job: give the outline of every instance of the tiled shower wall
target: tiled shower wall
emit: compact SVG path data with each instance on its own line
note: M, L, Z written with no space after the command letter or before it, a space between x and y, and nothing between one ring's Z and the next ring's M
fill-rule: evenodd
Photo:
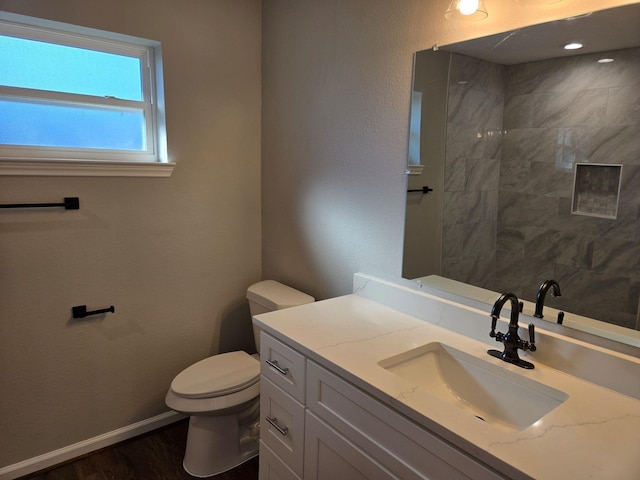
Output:
M450 193L454 224L450 231L462 234L462 241L451 235L451 248L445 252L444 275L498 291L512 291L522 298L534 301L539 284L550 277L558 280L562 288L562 298L547 298L547 305L625 326L635 328L640 294L640 48L504 67L504 113L485 114L491 132L495 127L494 118L502 117L502 142L487 153L475 154L488 130L477 129L477 143L471 142L471 135L460 134L474 127L475 117L483 114L482 104L498 104L499 90L490 90L490 99L482 103L469 93L454 92L451 96L447 148L447 185L455 186ZM623 164L617 219L608 219L571 214L574 163ZM492 69L475 60L455 55L464 66L452 66L452 80L456 72L476 68L476 83L487 84L492 75L479 73ZM488 198L498 203L497 219L491 218ZM471 155L459 153L463 142L469 142ZM597 63L604 56L615 58L613 63ZM499 170L498 193L492 188ZM482 227L484 234L476 232L474 226ZM450 239L444 236L445 251ZM490 232L497 232L493 244Z
M447 277L481 286L495 275L498 219L498 194L502 122L505 86L505 72L502 66L460 55L453 54L451 59L448 100L443 209L442 274Z

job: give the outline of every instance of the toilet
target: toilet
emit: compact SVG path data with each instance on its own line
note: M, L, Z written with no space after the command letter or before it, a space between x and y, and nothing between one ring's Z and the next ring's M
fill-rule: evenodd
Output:
M251 355L243 351L234 351L208 357L188 367L175 377L165 398L166 405L173 410L190 416L187 442L183 466L186 472L195 477L207 477L219 474L233 468L258 455L259 425L259 386L260 364L258 354ZM265 280L250 286L246 292L252 316L272 311L314 302L314 297L272 280ZM257 350L260 351L259 329L254 324L253 329Z

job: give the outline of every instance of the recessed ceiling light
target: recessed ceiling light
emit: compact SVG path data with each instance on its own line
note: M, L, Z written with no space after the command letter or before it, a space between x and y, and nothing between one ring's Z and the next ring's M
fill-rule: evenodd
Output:
M612 58L602 58L598 60L598 63L610 63L614 62L614 59Z
M567 50L573 50L583 48L583 44L577 42L573 42L571 43L570 43L563 45L563 48Z
M593 12L589 12L584 14L568 17L563 20L569 21L571 21L573 20L587 17L593 14Z

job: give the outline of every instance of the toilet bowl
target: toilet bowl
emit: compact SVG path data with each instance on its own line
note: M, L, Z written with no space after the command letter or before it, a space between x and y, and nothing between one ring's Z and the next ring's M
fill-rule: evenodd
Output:
M260 364L258 354L251 355L243 351L234 351L208 357L186 368L175 377L165 397L166 405L173 410L190 416L188 435L183 466L186 472L195 477L207 477L219 474L243 463L258 454L259 426L259 386ZM251 285L247 291L251 316L313 302L315 298L271 279ZM260 346L259 338L260 330L254 325L253 330L258 353Z

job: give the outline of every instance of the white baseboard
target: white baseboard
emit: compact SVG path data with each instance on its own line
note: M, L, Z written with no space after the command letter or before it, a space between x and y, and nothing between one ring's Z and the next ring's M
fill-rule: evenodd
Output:
M156 416L106 433L36 457L31 458L15 464L0 468L0 480L12 480L61 463L102 448L112 445L180 420L186 416L170 411Z

